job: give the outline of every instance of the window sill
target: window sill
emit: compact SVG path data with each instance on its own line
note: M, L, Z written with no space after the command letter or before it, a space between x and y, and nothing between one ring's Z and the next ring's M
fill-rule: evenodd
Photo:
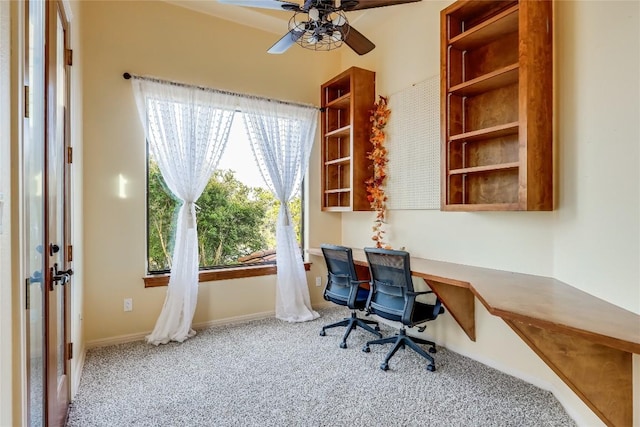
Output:
M243 278L260 276L273 275L277 273L277 267L274 265L257 265L259 266L236 267L202 271L199 274L199 282L205 282ZM167 286L169 282L169 274L156 274L143 277L145 288ZM310 271L310 263L304 262L305 271Z

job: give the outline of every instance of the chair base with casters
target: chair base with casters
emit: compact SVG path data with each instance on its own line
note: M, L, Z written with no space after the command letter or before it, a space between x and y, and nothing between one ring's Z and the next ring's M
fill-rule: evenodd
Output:
M320 334L320 336L326 336L326 329L347 326L346 331L340 344L340 348L347 348L347 344L346 341L351 331L359 327L366 330L379 337L382 338L382 334L378 332L380 329L377 321L362 319L357 317L355 312L352 312L350 317L334 323L322 327ZM373 327L369 325L375 325Z
M325 300L347 307L351 310L351 317L323 327L319 335L326 336L326 329L338 327L347 327L340 345L341 349L347 348L346 341L351 331L359 327L381 338L378 323L374 321L362 319L356 316L356 310L364 311L370 292L370 288L363 285L369 280L359 280L353 260L352 250L348 247L326 244L322 244L321 248L326 262L328 277L323 296Z
M385 371L389 369L388 362L399 349L407 346L429 361L426 369L432 372L436 370L434 358L423 349L416 344L424 344L430 346L429 351L431 353L436 353L435 342L413 337L409 337L406 333L406 329L402 328L396 336L370 341L368 341L362 349L363 352L370 352L370 345L377 344L383 344L394 343L394 345L387 354L380 368Z

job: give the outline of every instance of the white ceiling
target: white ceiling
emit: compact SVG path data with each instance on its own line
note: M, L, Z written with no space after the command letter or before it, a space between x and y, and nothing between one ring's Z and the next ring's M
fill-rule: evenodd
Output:
M223 19L277 34L282 34L288 30L288 22L292 12L270 10L266 9L243 7L220 3L216 0L165 0L166 2ZM300 1L298 0L287 0L290 1Z
M244 7L220 3L216 0L163 0L169 3L220 18L280 35L288 31L288 23L293 13L286 11L281 11L267 9ZM349 12L348 19L351 24L355 23L366 11ZM303 0L286 0L290 2L296 2L302 4Z

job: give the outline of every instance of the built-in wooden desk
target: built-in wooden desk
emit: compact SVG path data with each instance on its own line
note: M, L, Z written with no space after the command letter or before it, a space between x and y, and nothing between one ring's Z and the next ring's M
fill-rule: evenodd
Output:
M503 319L538 355L608 426L631 426L633 417L632 382L632 353L640 354L640 316L552 278L497 270L411 257L412 274L425 280L471 340L475 341L475 296L490 313ZM362 267L368 264L363 250L353 249L354 262ZM309 255L323 256L320 248L310 248Z

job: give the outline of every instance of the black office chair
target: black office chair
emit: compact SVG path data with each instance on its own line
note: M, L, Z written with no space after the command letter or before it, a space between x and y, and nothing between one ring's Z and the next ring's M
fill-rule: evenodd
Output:
M340 346L342 348L347 348L346 341L351 331L358 326L380 337L378 322L357 318L355 310L364 310L370 290L360 286L368 281L358 280L353 261L351 248L340 246L324 244L321 247L325 260L328 272L328 278L324 293L324 299L340 305L346 306L352 310L351 317L335 323L324 326L320 333L321 337L326 335L326 329L345 326L347 327Z
M379 366L383 370L388 370L388 363L392 356L401 348L409 347L429 361L427 368L430 372L436 370L433 357L416 344L425 344L430 346L429 352L436 353L436 348L434 342L418 338L409 337L404 326L411 327L433 320L440 314L445 313L440 301L437 297L434 304L427 304L416 301L418 295L433 293L432 291L414 292L408 252L392 250L369 248L364 248L367 258L371 275L371 291L366 309L371 313L393 321L401 322L402 326L398 334L392 337L370 341L365 344L363 351L370 352L369 345L394 343L393 347L387 354L383 363ZM420 327L419 332L423 331L426 327Z

